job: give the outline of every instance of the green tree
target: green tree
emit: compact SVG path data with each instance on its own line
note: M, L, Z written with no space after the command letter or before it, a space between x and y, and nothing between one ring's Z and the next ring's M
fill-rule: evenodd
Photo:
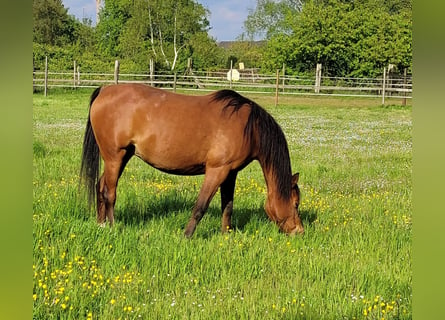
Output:
M244 63L246 68L257 68L261 67L261 62L263 58L263 51L262 47L264 42L262 41L252 41L246 40L242 37L237 40L231 44L227 50L227 53L229 56L227 67L230 67L230 60Z
M244 23L244 25L248 37L252 39L258 37L268 39L275 35L292 33L293 26L298 16L298 13L302 10L303 4L303 0L282 0L278 1L270 0L257 0L255 9L250 9L247 18Z
M84 56L95 52L95 33L90 20L84 20L83 23L75 19L75 17L68 14L67 10L60 0L33 0L33 54L34 68L43 70L45 57L49 57L51 69L64 70L71 69L73 65L73 60L82 60Z
M147 31L150 25L149 20L149 11L147 5L147 1L134 1L133 6L129 8L129 18L124 22L121 34L118 39L118 44L116 48L117 52L122 58L134 61L137 64L141 66L149 66L149 60L154 57L152 53L149 49L149 45Z
M203 32L207 33L209 27L209 23L207 18L208 12L202 5L194 1L188 0L157 0L152 3L156 6L151 7L150 34L153 52L156 52L157 58L162 60L167 68L173 70L176 68L180 54L185 52L187 48L191 45L191 40L194 39L195 35Z
M187 50L184 50L184 58L181 63L180 68L185 68L185 65L184 65L186 58L191 57L193 62L193 69L200 70L214 70L219 68L224 64L225 54L223 49L217 45L216 41L209 36L207 32L197 32L190 38L189 43Z
M51 45L63 45L71 42L75 40L76 21L73 17L68 15L67 10L63 5L61 0L33 0L33 41L37 43Z
M316 1L308 1L305 5L292 36L294 45L293 60L300 62L298 67L308 70L315 69L316 63L321 63L325 74L344 76L350 71L349 66L352 59L351 55L350 44L355 41L353 12L351 10L351 4L339 2L341 1L330 0L325 4L317 4Z
M118 48L120 37L123 31L125 24L130 17L130 2L119 0L107 0L99 14L100 20L96 27L97 38L98 42L98 48L101 54L112 57L118 57Z
M412 64L412 21L410 1L396 0L392 1L374 0L361 0L355 1L349 0L309 0L304 3L303 9L294 23L289 25L291 32L282 32L272 35L268 40L265 48L263 66L269 70L279 69L284 62L288 68L300 73L313 73L317 63L323 63L323 74L334 76L375 76L381 73L384 66L390 63L402 68L409 68Z
M204 7L195 1L189 0L135 0L130 2L121 0L110 0L105 2L105 6L102 11L97 29L102 51L110 56L120 56L135 60L144 65L152 58L165 68L173 70L177 67L178 61L188 49L196 35L202 33L207 33L209 23L207 19L208 13Z

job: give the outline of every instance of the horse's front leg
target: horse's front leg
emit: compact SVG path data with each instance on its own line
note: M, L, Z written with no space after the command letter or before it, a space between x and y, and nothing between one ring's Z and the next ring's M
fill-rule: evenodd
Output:
M232 229L231 219L233 210L233 204L235 185L237 175L237 171L231 171L224 182L221 185L221 200L222 222L221 228L222 234Z
M229 172L229 168L223 167L217 168L207 168L206 171L204 181L193 210L192 215L185 229L184 233L187 238L191 237L195 230L197 225L200 221L207 210L210 203L212 199L219 187L225 180Z

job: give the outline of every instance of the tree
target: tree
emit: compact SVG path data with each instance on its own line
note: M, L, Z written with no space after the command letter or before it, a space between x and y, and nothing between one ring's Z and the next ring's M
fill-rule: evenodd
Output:
M292 31L292 27L295 22L299 12L301 12L303 5L303 0L283 0L279 1L269 0L258 0L255 9L250 9L246 20L244 24L248 37L252 39L258 36L261 38L270 39L272 36L280 34L290 34Z
M74 32L76 28L76 22L74 18L68 15L67 11L64 7L61 0L33 0L33 41L37 43L51 45L62 45L74 41L75 36Z
M96 27L99 51L106 56L117 57L119 52L118 51L119 41L124 28L125 24L130 17L130 2L119 0L107 0L99 14L100 20Z
M210 37L207 32L198 32L191 37L189 41L189 45L184 51L184 63L187 57L191 57L193 64L193 68L197 70L203 70L216 69L224 64L225 55L223 49L219 47L214 39ZM185 64L180 67L185 68Z
M180 52L190 45L192 40L196 34L208 31L209 23L207 19L208 12L202 5L190 0L154 0L149 7L150 19L150 33L152 48L153 52L165 62L166 67L173 71L176 67L178 58Z
M308 70L314 69L317 63L321 63L325 74L330 75L344 76L350 71L349 66L352 58L351 55L350 45L355 41L354 24L353 14L350 4L334 0L330 0L325 4L317 4L316 1L308 1L305 5L294 31L292 43L295 45L293 53L293 59L300 62L299 67Z
M288 31L272 34L268 40L265 48L263 66L269 70L275 70L285 63L289 69L299 72L314 72L316 64L322 63L324 75L339 76L375 76L381 73L382 68L390 63L402 68L409 68L412 64L412 27L411 0L395 0L391 1L375 0L307 0L299 15L288 27Z
M73 16L69 15L66 9L60 0L33 0L33 60L35 69L42 69L44 65L45 57L48 57L51 61L51 66L60 70L64 70L72 68L74 58L78 61L81 56L94 51L95 36L90 20L84 20L83 24Z
M207 33L209 23L207 19L208 12L203 6L191 0L135 0L131 2L120 0L110 0L105 2L105 6L102 11L100 21L97 27L101 43L102 50L109 55L135 58L143 64L152 58L169 70L174 70L177 66L181 53L190 45L196 34Z
M227 50L227 53L229 56L226 67L230 67L230 60L233 60L233 62L243 62L246 68L257 68L261 66L261 62L263 58L263 51L262 47L265 43L262 41L250 41L240 37L239 39L231 44Z

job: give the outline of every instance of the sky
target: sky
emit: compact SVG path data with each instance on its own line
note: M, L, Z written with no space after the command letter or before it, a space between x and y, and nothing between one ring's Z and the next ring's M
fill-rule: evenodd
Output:
M254 9L257 0L196 0L205 7L210 10L210 15L209 19L211 28L209 34L218 41L234 40L244 32L243 24L247 17L249 8ZM83 18L90 18L95 25L96 15L96 0L62 0L63 5L68 9L68 13L73 15L80 20Z

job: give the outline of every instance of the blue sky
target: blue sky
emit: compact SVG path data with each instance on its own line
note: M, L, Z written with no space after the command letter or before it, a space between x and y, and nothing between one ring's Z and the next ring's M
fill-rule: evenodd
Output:
M248 8L254 8L257 0L196 0L211 11L209 19L211 28L210 35L220 41L229 40L233 40L244 31L243 25L248 13ZM69 13L75 16L79 19L86 18L91 18L95 24L95 20L96 0L62 0L63 4L67 8Z

